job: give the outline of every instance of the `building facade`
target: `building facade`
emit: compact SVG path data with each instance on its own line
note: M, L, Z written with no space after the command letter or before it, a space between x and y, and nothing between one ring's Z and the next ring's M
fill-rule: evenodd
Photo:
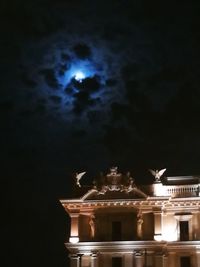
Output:
M154 172L155 180L153 184L138 187L129 172L125 175L118 173L117 168L113 167L107 175L101 175L100 179L94 182L93 186L89 187L80 187L77 196L73 198L60 200L71 220L71 225L69 241L65 244L69 254L71 267L200 267L200 181L199 177L190 176L172 177L166 177L160 178L158 171Z

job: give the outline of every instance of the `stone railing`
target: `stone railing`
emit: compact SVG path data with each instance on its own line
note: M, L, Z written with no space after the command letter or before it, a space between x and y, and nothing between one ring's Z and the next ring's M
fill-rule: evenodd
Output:
M177 197L177 196L184 197L188 197L188 196L192 197L199 196L199 186L198 184L195 184L191 185L175 185L165 186L166 193L168 196Z

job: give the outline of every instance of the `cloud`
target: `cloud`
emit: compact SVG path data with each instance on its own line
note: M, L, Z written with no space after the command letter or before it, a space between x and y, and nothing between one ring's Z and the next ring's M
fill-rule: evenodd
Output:
M106 82L106 86L111 87L118 85L117 84L117 80L115 79L109 78L111 79L107 79Z
M43 75L46 83L47 83L48 86L54 89L58 89L59 88L59 84L55 73L54 69L46 68L48 69L43 69L38 72Z
M86 1L87 5L81 1L52 1L49 5L45 0L41 6L37 0L30 5L24 0L14 5L15 13L13 18L16 23L14 29L16 33L14 42L19 49L14 49L14 53L19 55L24 67L22 75L17 70L17 65L7 63L8 68L7 76L13 80L10 85L13 102L17 103L17 114L21 114L21 119L28 117L31 124L33 117L35 125L37 116L37 128L46 131L40 122L46 119L46 124L51 124L48 135L52 135L58 120L62 122L64 126L59 129L61 136L63 127L69 133L78 120L89 139L93 136L98 135L106 140L102 146L110 151L116 149L119 144L118 156L123 146L130 144L130 150L137 150L139 139L143 148L150 147L149 143L157 142L162 145L162 136L168 144L170 132L163 122L170 122L174 132L179 133L175 118L169 114L178 112L177 119L186 125L182 116L181 111L188 114L194 112L199 112L197 99L199 95L195 93L193 98L188 90L181 94L178 89L183 90L182 86L187 80L191 80L191 86L198 87L199 83L199 44L197 15L188 19L186 5L181 6L181 17L174 16L180 5L173 10L173 23L166 23L169 10L158 12L160 7L154 10L154 17L146 5L144 11L142 2L138 4L134 1L117 1L112 4L108 1ZM71 78L76 70L89 70L86 77L81 83ZM10 55L9 46L4 61L14 59ZM188 124L193 126L199 121L195 120L194 124ZM192 115L186 117L188 122ZM21 75L20 82L16 78ZM161 111L167 113L165 117ZM122 139L122 146L120 142L120 135ZM123 149L124 156L127 151ZM39 98L44 100L40 103Z
M87 45L83 43L79 43L81 44L76 44L73 48L74 51L76 55L79 59L83 59L90 58L91 56L91 51L88 45Z
M55 95L51 95L50 97L49 95L49 99L55 104L60 104L62 102L62 98L59 96Z
M102 113L100 109L100 111L98 110L91 110L87 112L87 117L89 121L90 124L92 125L96 124L94 125L99 125L97 124L101 123L102 119Z
M82 80L82 82L76 81L76 79L72 79L72 83L76 89L77 88L78 90L85 91L86 91L90 93L94 92L99 90L101 86L100 79L100 77L96 75L92 77L88 77Z
M61 63L60 65L59 63L58 70L58 74L59 76L63 76L68 69L69 69L69 65L66 63Z
M89 93L85 91L81 91L77 93L74 96L75 100L74 98L73 107L73 112L78 115L83 113L88 107L95 105L95 100L91 98Z

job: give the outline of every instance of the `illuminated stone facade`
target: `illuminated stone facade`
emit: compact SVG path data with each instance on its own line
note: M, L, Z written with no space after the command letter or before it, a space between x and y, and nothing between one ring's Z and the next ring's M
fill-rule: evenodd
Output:
M65 244L69 252L71 267L200 267L200 195L199 191L200 187L200 181L199 177L188 176L176 177L165 177L162 179L155 179L154 184L143 186L136 186L134 179L129 174L123 175L117 172L117 168L111 168L110 173L104 176L102 174L99 180L95 182L93 186L79 188L79 196L72 199L68 199L60 200L63 206L71 219L71 226L69 242Z

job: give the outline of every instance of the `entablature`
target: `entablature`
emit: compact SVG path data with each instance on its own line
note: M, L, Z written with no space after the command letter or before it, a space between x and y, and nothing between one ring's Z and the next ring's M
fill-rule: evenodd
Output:
M186 211L193 211L191 212L197 211L198 213L200 206L200 197L195 197L191 198L183 198L171 199L163 204L163 211L168 211L172 210L173 212L175 211L179 211L184 209Z
M60 200L63 206L68 213L73 213L90 214L96 210L108 208L133 208L145 212L154 211L152 212L161 211L165 212L170 211L176 212L174 211L180 211L185 210L194 212L198 212L200 208L200 197L186 198L179 198L175 199L163 197L156 198L154 197L149 197L143 200L139 199L134 199L136 200L131 199L127 200L128 199L122 200L124 199L114 200L84 200L80 199L68 200Z
M90 251L107 252L127 252L127 253L131 251L143 250L144 253L146 249L154 251L159 251L159 247L163 252L166 250L184 250L182 251L189 250L199 250L200 248L200 241L175 241L171 242L163 241L158 242L156 241L112 241L108 242L80 242L75 244L69 243L65 243L66 248L72 253L76 253L82 251L84 254L85 250L86 252Z

